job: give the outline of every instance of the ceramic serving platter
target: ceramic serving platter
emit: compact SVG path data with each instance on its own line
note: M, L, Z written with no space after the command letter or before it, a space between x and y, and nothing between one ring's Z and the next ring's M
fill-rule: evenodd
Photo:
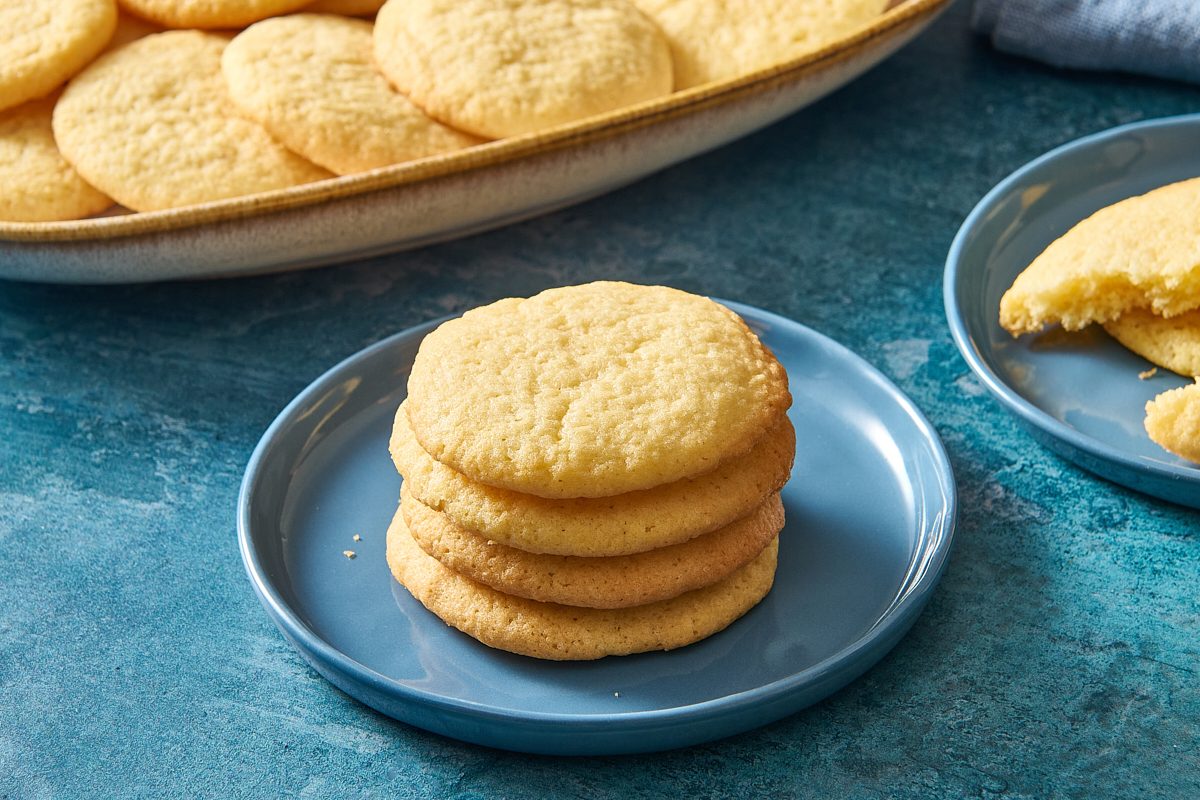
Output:
M65 283L106 283L239 275L311 267L421 246L503 225L588 199L769 125L850 81L911 41L951 0L905 0L865 28L817 52L734 79L700 87L540 133L495 142L453 153L293 188L178 209L55 223L0 223L0 278Z
M944 279L944 300L951 331L964 358L994 396L1026 426L1034 438L1058 454L1103 477L1157 497L1200 508L1200 467L1162 450L1147 437L1143 425L1145 405L1153 396L1191 381L1162 369L1144 381L1138 376L1154 366L1122 347L1097 326L1071 335L1056 328L1044 334L1014 339L998 325L999 300L1015 278L1045 247L1091 213L1123 199L1175 181L1200 176L1200 114L1130 124L1069 143L1022 167L988 193L965 221L950 249Z
M793 477L783 493L787 517L775 586L763 602L726 631L679 650L580 662L547 662L490 649L439 621L392 579L385 562L385 531L396 507L400 482L388 454L389 432L417 347L433 322L390 337L337 365L301 393L268 429L247 466L238 508L238 532L245 568L267 612L303 657L333 684L386 715L447 736L500 748L550 754L610 754L660 750L716 739L777 720L829 695L875 664L909 629L941 575L951 546L956 514L954 480L936 432L906 397L873 368L838 344L790 320L731 303L776 353L790 375L798 449Z

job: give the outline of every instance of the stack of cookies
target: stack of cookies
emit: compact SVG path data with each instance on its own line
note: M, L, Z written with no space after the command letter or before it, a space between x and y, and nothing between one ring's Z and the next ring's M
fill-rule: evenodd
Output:
M396 414L390 453L404 479L399 507L388 533L387 556L392 573L422 604L449 624L492 647L550 660L585 659L680 647L722 630L760 601L772 586L783 514L779 492L790 474L796 437L785 413L791 401L784 369L738 316L712 301L670 288L603 282L546 291L529 299L505 299L443 324L423 341L409 378L407 399Z

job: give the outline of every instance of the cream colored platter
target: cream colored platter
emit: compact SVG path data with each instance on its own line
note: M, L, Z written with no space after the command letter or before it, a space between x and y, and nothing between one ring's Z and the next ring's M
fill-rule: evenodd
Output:
M730 80L713 83L538 133L496 141L448 154L281 190L164 211L118 214L70 222L28 223L0 222L0 278L43 282L93 284L236 276L315 267L419 247L505 225L589 199L765 127L841 87L897 51L924 30L952 0L902 0L870 25L816 52Z

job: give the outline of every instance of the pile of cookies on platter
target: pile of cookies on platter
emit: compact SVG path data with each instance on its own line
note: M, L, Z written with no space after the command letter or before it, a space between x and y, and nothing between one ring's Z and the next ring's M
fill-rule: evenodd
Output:
M33 222L76 219L100 213L116 204L137 212L170 209L283 188L441 154L492 140L536 132L738 74L819 48L883 14L888 0L393 0L113 0L0 0L0 220Z
M1044 250L1017 278L1001 299L1000 325L1015 336L1038 332L1056 323L1069 331L1100 323L1121 344L1157 366L1186 377L1200 378L1200 177L1164 186L1104 208L1082 221ZM1145 427L1151 439L1167 451L1200 463L1200 382L1161 393L1146 405Z
M783 514L780 491L791 473L796 435L785 413L792 400L783 367L736 314L705 298L663 287L603 282L546 291L527 299L504 299L443 324L423 339L409 378L407 398L396 413L389 450L403 480L399 507L387 535L387 559L394 577L440 619L491 647L549 660L580 660L681 647L720 631L755 606L773 586Z

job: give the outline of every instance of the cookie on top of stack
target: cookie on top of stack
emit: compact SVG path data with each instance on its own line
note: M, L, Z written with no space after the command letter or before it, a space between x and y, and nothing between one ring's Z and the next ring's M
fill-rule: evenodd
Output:
M392 573L424 606L449 624L492 647L544 659L577 660L681 647L720 631L757 604L772 587L783 514L779 493L791 471L796 436L785 413L791 402L783 367L735 313L707 299L664 287L602 282L549 290L531 298L501 300L443 324L423 340L408 381L408 397L396 414L391 443L392 458L404 479L400 505L388 531L387 556Z

